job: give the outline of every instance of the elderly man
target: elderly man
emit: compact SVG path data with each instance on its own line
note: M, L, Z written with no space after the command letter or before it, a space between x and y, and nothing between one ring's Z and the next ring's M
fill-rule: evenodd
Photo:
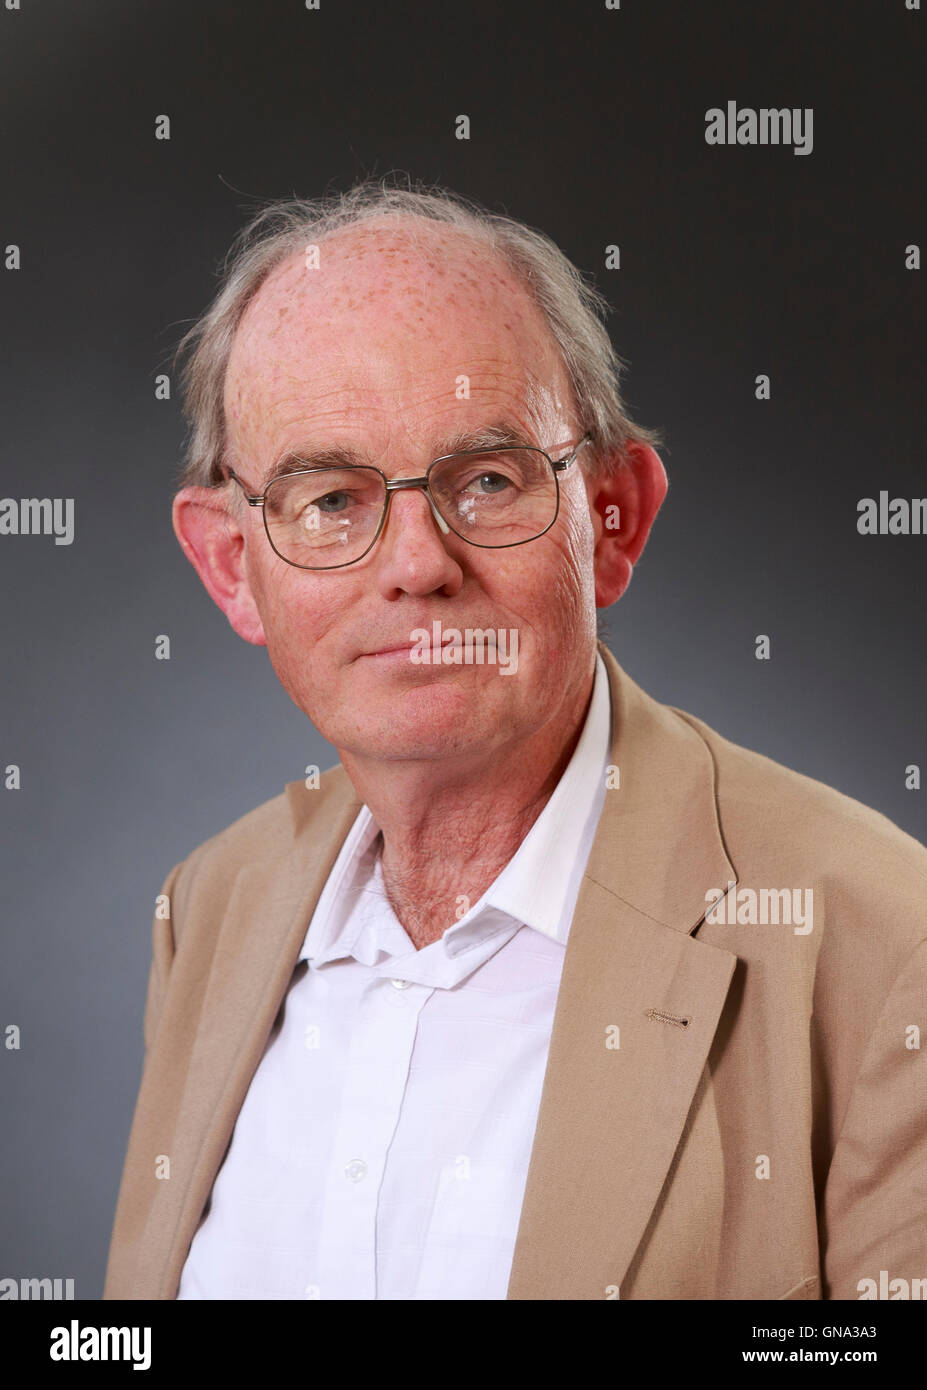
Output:
M363 184L341 198L271 206L240 237L216 301L184 341L191 456L173 509L176 536L212 597L244 640L265 646L284 689L340 754L340 766L297 782L202 845L169 873L155 912L142 1079L113 1233L105 1297L157 1299L857 1299L927 1274L923 1027L927 970L927 850L872 810L724 739L696 718L651 700L597 641L596 612L624 594L667 488L654 437L627 419L597 297L548 238L445 192Z

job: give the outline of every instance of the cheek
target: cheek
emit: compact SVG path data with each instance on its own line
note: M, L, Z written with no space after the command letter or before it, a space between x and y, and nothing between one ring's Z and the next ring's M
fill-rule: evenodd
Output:
M578 475L571 479L569 488L562 488L560 520L563 520L568 546L579 562L591 567L595 549L595 534L589 497L584 479Z
M311 669L325 660L325 637L339 622L344 613L346 594L318 577L297 569L274 557L248 555L246 565L249 585L262 621L269 656L276 672L291 693L301 680L311 676Z
M566 654L584 643L595 630L595 588L592 564L593 534L587 518L563 517L547 535L523 549L521 560L512 559L493 571L483 571L482 588L498 602L513 621L510 625L522 627L534 633L539 652L548 658L554 651Z
M564 507L554 532L557 562L554 583L558 609L563 615L566 623L577 623L583 615L595 611L594 558L594 534L586 505Z

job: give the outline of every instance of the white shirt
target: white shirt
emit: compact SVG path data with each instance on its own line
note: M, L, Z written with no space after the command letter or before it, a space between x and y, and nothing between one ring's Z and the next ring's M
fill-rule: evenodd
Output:
M230 1146L184 1264L179 1299L505 1299L568 933L603 802L610 745L610 701L607 674L599 655L590 708L574 753L546 806L511 860L480 900L435 941L417 950L390 907L381 879L379 825L363 806L319 896L289 989L239 1114Z

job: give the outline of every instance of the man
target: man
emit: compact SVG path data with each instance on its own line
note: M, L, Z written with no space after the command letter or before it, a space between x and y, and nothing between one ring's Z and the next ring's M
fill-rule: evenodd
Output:
M240 240L215 303L188 337L187 399L193 438L173 521L181 546L238 635L266 648L285 690L341 755L317 785L311 774L201 846L169 873L155 914L144 1067L113 1234L105 1298L858 1299L875 1283L926 1276L924 1069L919 1043L927 977L927 851L877 813L723 739L700 720L651 700L596 640L596 613L625 592L667 488L653 437L626 418L596 297L548 239L444 192L372 186L320 204L280 204L258 216Z

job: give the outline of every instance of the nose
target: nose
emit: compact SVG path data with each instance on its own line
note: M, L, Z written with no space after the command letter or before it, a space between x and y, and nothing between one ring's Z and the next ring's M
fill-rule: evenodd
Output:
M459 590L463 580L463 572L458 562L445 546L443 537L450 534L450 529L437 512L423 487L419 485L389 489L387 513L378 545L377 585L384 597L395 597L402 593L422 595L440 591L450 597Z

